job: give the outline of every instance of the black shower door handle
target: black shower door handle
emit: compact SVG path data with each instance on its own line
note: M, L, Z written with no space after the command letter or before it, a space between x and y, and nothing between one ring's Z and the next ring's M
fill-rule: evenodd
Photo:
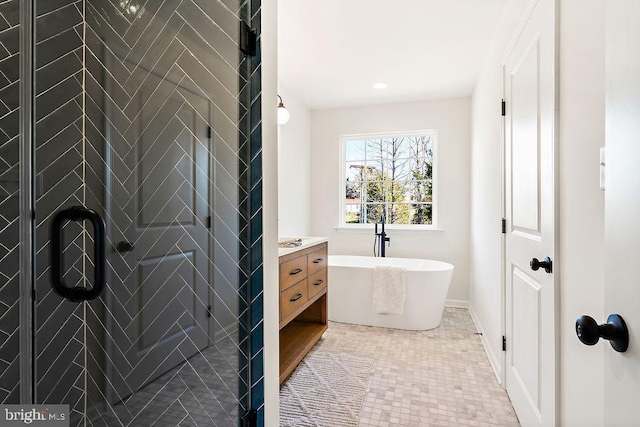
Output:
M96 211L80 206L75 206L59 211L54 217L51 224L51 281L52 287L57 294L73 302L78 302L90 300L97 298L101 295L105 285L105 224L103 219ZM90 220L94 230L94 250L95 262L93 284L92 288L82 287L69 287L62 276L64 268L63 243L63 226L70 221L79 221Z

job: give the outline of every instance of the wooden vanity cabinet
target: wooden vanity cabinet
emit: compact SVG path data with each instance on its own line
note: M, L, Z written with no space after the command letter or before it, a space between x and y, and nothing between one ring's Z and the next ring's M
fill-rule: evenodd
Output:
M325 242L279 257L280 315L280 385L286 380L327 329L327 243Z

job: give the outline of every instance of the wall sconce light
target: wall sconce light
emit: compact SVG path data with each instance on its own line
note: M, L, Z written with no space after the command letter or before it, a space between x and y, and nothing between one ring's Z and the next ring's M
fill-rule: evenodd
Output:
M277 121L279 125L283 125L287 123L289 121L290 115L290 114L284 105L280 96L281 95L277 95L279 99L279 103L277 107Z

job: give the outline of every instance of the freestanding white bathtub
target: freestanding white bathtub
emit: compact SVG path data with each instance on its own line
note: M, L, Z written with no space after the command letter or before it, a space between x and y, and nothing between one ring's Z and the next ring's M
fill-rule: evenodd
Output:
M440 324L447 294L453 272L454 266L445 262L430 260L380 257L330 255L328 259L328 316L330 321L411 330L426 330L436 328ZM405 307L402 315L375 314L372 309L373 281L373 271L375 265L388 265L407 267L408 283Z

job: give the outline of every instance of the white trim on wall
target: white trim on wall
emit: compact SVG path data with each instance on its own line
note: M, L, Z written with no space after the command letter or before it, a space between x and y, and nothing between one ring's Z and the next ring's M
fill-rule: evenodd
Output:
M494 352L487 338L484 334L484 330L481 324L478 319L478 317L474 310L472 305L468 304L468 309L471 317L476 327L476 329L480 334L480 339L490 364L498 382L503 388L504 386L502 366L498 357Z
M501 235L500 250L500 281L500 327L502 336L506 336L507 321L506 280L506 229ZM506 117L502 115L501 120L500 145L500 170L501 178L500 183L501 187L500 191L501 195L501 210L503 226L507 228L506 219L507 217L506 198ZM498 369L494 368L494 372L500 372L498 380L502 385L506 385L506 352L502 351L498 360L499 364ZM504 64L504 60L501 65L502 102L505 103L506 89L505 84L506 78ZM488 347L491 352L495 356L494 352ZM509 52L514 48L509 47Z
M277 95L277 0L262 0L261 19L262 80L263 178L263 221L264 293L263 297L264 314L264 421L267 426L279 426L279 296L278 279L279 269L277 244L278 238L278 169L276 103Z
M469 301L463 300L450 299L446 299L445 304L446 307L461 308L469 309Z
M444 306L449 307L467 309L474 323L476 330L479 334L480 339L495 376L499 384L504 387L504 381L502 380L503 374L501 367L500 360L496 354L494 353L488 340L484 334L484 330L474 310L469 301L452 299L447 299Z

